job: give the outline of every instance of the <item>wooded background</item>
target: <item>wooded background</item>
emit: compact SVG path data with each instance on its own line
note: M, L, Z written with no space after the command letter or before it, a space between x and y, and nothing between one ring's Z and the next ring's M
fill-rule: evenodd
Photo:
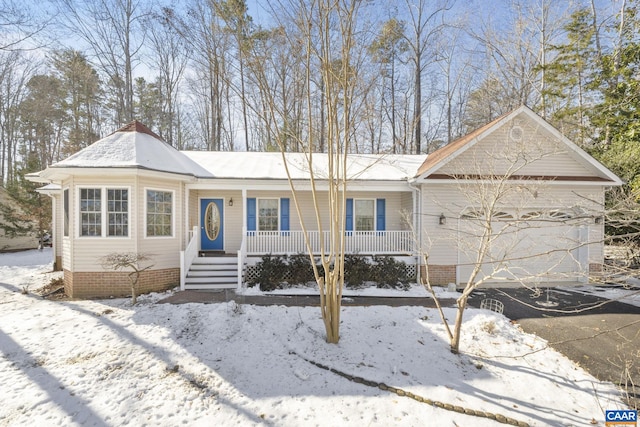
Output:
M301 26L300 22L313 22L313 0L185 0L166 2L151 0L52 0L44 3L3 0L0 10L0 167L3 185L10 189L25 187L24 174L42 169L101 138L133 119L141 120L174 147L183 150L278 150L269 130L277 127L282 135L291 135L288 151L298 151L297 143L308 129L307 119L323 123L327 96L340 96L339 90L318 84L305 85L303 75L320 75L319 65L303 57L302 43L313 42L314 25ZM451 1L447 0L362 0L354 31L359 40L352 48L350 68L356 89L350 102L358 123L350 149L355 152L428 153L524 103L630 183L628 189L640 189L640 0L558 2L554 0ZM318 151L325 151L323 130L312 136ZM335 21L335 40L342 29Z

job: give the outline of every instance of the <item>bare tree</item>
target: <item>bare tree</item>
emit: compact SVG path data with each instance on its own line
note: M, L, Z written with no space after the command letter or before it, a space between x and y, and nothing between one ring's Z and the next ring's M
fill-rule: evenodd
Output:
M118 271L125 270L131 270L127 275L130 282L132 295L132 305L136 305L138 293L138 283L141 273L153 267L153 265L149 264L143 267L140 263L145 263L151 260L151 256L147 254L137 253L130 252L132 253L111 253L103 257L101 261L103 268Z
M382 87L380 105L389 122L391 129L391 137L392 153L400 152L407 153L406 134L402 140L399 139L397 128L397 109L396 105L397 95L396 87L398 84L398 75L397 68L403 54L407 49L407 44L405 38L405 23L395 18L392 18L382 24L378 35L374 41L369 47L369 51L375 61L379 63L381 67L382 81Z
M40 18L42 12L28 3L17 2L14 0L3 0L0 10L0 51L10 52L10 51L33 50L39 47L38 43L34 43L35 38L44 33L53 17L46 19Z
M223 22L214 4L205 0L197 0L189 7L185 16L181 16L176 9L165 9L164 14L183 39L190 50L193 72L188 79L189 87L192 94L194 114L198 123L203 146L210 150L232 150L234 141L234 126L231 111L231 75L229 55L231 48L231 37L223 28Z
M179 114L177 113L179 100L180 85L182 81L188 64L189 54L185 41L171 24L172 16L172 10L164 9L162 14L155 14L144 20L147 24L151 50L149 61L158 72L157 84L161 103L159 107L160 120L158 130L160 136L171 145L180 149L177 136L178 132Z
M444 26L442 19L445 13L453 6L449 0L438 1L436 5L430 8L432 2L425 0L420 0L413 2L406 0L407 13L409 17L406 39L409 47L410 57L414 70L414 96L413 115L414 145L413 153L418 154L422 153L422 132L423 98L422 94L423 74L427 66L435 60L435 53L428 50L437 44L436 42Z
M144 37L141 21L147 12L143 7L142 0L83 0L79 1L67 0L57 0L66 28L89 45L96 63L100 65L100 69L107 77L107 87L113 91L113 98L115 114L114 125L120 125L132 120L134 115L133 95L134 91L134 80L133 73L136 63L139 59Z
M344 283L344 265L346 214L347 168L348 153L353 142L355 127L356 106L354 100L358 86L359 57L357 53L357 17L362 2L349 0L330 1L320 0L311 2L293 1L281 5L282 11L281 19L296 23L299 36L289 39L293 49L302 50L304 57L303 80L306 87L306 121L307 129L304 133L292 134L287 127L281 126L280 118L284 116L283 111L278 111L277 95L270 84L269 73L254 60L254 72L268 108L264 113L275 126L268 128L272 139L279 146L288 176L294 202L319 290L322 316L325 326L327 343L339 342L339 331L342 291ZM317 230L323 234L323 219L329 218L329 242L320 239L320 261L323 273L316 267L315 256L308 233L309 228L302 216L298 190L291 176L287 159L287 140L296 138L297 145L303 150L305 162L310 175L309 183L313 201ZM327 159L326 170L319 173L314 151L316 138L323 126ZM324 122L320 124L312 112L317 104L317 96L322 96L326 114ZM314 77L315 72L319 73L319 83Z

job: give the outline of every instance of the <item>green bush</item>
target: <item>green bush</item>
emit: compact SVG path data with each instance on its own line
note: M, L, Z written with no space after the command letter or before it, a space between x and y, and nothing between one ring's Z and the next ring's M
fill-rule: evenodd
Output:
M400 261L396 261L394 258L386 256L374 256L373 261L375 265L376 275L375 281L378 288L382 288L407 289L409 284L409 279L407 275L406 263Z
M389 256L375 256L371 259L367 256L350 254L345 256L344 276L346 288L360 288L367 282L375 282L379 288L407 289L410 279L407 275L406 263L396 260ZM291 285L303 285L315 279L309 257L302 254L287 256L264 255L260 262L255 265L256 271L255 279L248 282L251 287L259 284L261 291L270 291L283 288L285 282ZM319 275L323 277L324 271L322 265L317 265Z
M298 284L299 285L303 285L311 281L315 281L315 279L309 256L302 254L288 256L287 262L290 280L287 282L292 285Z
M262 257L261 262L256 265L258 266L256 278L249 283L250 286L259 285L261 291L271 291L281 287L281 283L285 281L284 279L287 269L287 265L283 256L275 256L267 255Z
M344 276L345 286L351 288L357 288L362 287L365 281L371 280L372 272L371 265L368 260L368 257L356 255L345 255Z

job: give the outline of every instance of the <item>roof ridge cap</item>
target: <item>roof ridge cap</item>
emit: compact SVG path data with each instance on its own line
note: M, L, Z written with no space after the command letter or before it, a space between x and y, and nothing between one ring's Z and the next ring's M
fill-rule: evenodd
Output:
M110 136L116 133L123 132L134 132L143 133L151 136L161 141L166 143L166 141L141 122L137 120L133 120L115 131L107 136Z

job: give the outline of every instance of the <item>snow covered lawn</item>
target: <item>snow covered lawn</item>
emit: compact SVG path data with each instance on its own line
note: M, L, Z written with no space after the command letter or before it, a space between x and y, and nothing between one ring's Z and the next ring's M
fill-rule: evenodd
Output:
M318 308L238 306L234 303L169 305L155 303L162 295L143 296L137 306L131 307L128 299L88 301L49 301L20 291L26 286L32 291L60 274L47 272L50 252L30 252L0 255L0 425L82 425L86 426L145 425L205 425L209 426L250 425L305 426L380 425L425 426L429 425L492 426L498 422L451 412L354 382L310 364L302 357L367 380L384 383L430 399L477 410L501 414L534 425L604 425L603 410L624 408L613 385L599 382L557 352L544 348L544 341L523 333L501 316L473 309L468 310L460 356L449 353L446 336L435 311L422 308L344 307L340 344L326 345Z

